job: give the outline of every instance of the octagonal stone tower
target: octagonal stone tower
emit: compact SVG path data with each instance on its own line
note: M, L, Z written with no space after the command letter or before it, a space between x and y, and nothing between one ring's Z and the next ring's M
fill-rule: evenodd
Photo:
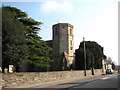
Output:
M74 40L73 29L73 25L72 25L68 23L60 23L53 25L52 30L53 28L53 53L54 65L53 63L54 67L54 70L63 70L70 69L73 63L74 57Z

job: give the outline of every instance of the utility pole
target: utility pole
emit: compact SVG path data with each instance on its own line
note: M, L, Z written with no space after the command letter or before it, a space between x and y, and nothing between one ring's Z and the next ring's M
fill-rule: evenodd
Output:
M84 76L86 76L86 51L85 44L85 40L83 36L84 48Z
M93 60L93 56L91 54L91 65L92 75L94 75L94 71Z

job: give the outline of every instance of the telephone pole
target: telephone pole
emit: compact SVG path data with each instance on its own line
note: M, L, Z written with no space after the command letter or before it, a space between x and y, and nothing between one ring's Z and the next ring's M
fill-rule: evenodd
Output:
M85 40L83 36L84 48L84 76L86 76L86 51L85 44Z
M91 54L91 67L92 75L94 75L94 71L93 60L93 56Z

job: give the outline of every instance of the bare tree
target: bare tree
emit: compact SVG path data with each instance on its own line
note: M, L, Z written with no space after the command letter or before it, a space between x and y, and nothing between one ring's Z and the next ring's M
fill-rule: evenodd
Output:
M108 56L107 61L112 64L112 59L113 58L109 57Z

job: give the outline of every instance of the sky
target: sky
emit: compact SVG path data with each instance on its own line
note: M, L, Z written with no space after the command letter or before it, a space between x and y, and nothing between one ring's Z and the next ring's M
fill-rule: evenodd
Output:
M74 48L77 49L79 48L80 42L82 42L84 36L86 41L94 41L96 42L104 48L104 53L107 57L111 57L114 63L117 64L118 64L118 1L120 0L17 0L19 1L11 0L2 0L2 4L12 6L20 9L28 14L28 16L34 19L43 23L43 25L41 25L41 30L39 33L43 40L51 40L52 38L52 25L59 23L69 23L73 25L74 25Z

